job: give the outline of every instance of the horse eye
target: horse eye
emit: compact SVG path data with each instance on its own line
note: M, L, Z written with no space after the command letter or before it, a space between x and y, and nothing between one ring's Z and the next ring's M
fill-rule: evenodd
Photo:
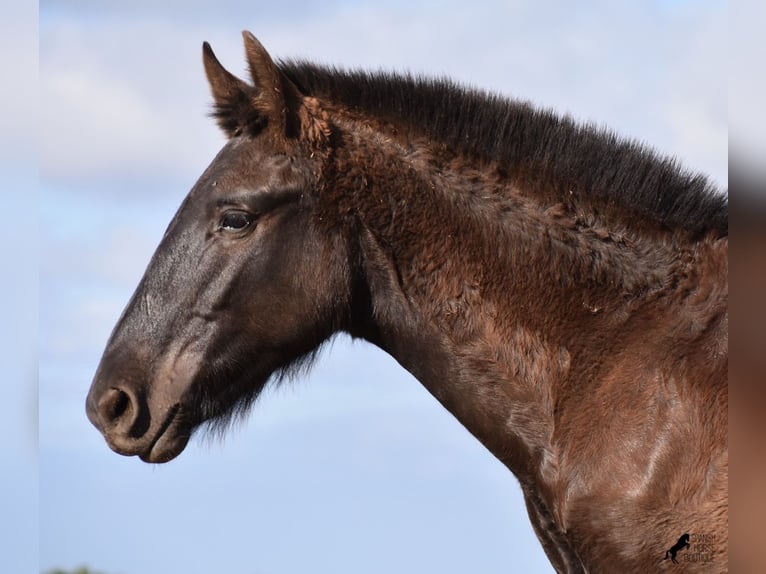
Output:
M228 211L222 215L219 225L219 229L224 231L237 232L242 231L251 225L255 218L252 214L244 211Z

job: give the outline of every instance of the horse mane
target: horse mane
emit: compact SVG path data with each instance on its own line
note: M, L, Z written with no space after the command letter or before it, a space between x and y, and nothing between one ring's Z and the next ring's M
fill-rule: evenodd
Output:
M452 153L495 166L499 173L537 183L538 190L549 202L584 203L601 206L601 211L615 211L650 219L669 229L682 228L695 237L711 234L717 237L728 237L728 200L726 192L721 190L704 175L684 170L675 159L662 156L647 146L590 124L579 124L568 116L559 116L550 110L537 108L528 103L460 85L446 78L433 78L386 72L351 71L300 61L287 60L278 62L279 68L304 94L340 104L353 112L369 115L394 127L399 134L440 143L443 153Z

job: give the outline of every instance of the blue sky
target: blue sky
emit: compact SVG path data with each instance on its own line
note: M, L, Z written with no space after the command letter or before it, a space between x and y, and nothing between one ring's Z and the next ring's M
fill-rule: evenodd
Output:
M381 67L449 75L460 81L524 98L646 141L727 185L726 3L722 2L562 2L553 1L477 2L332 2L321 5L293 0L261 7L259 2L227 0L215 4L192 1L110 3L84 0L40 2L39 291L39 568L89 566L114 574L349 572L551 572L531 530L515 479L394 361L372 347L338 338L309 376L265 395L247 419L222 440L196 439L178 459L158 467L113 454L84 417L84 398L106 339L177 206L224 140L207 116L210 99L201 66L201 42L208 40L228 69L241 74L245 68L240 31L249 28L275 57L299 56L346 66ZM34 404L35 393L27 388L20 400Z

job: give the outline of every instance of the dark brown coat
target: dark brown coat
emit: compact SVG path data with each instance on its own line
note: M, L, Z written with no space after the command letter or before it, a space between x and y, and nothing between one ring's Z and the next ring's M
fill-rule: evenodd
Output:
M203 59L216 103L215 115L230 140L182 205L107 347L88 399L88 414L115 450L157 463L177 456L200 423L225 420L246 409L275 371L278 377L306 361L320 344L340 330L369 341L390 353L519 479L534 529L557 572L655 572L679 566L663 558L684 533L692 543L673 554L685 572L727 571L728 239L727 199L702 176L687 173L642 146L520 103L437 80L333 70L304 63L275 64L254 37L244 34L253 85L225 72L206 44Z

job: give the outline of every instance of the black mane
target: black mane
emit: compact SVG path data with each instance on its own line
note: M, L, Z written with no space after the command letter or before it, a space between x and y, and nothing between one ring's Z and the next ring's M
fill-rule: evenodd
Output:
M305 94L334 101L392 124L412 135L424 137L443 144L444 148L481 161L492 162L505 171L523 177L525 173L542 175L559 197L573 195L589 202L596 200L606 206L619 205L620 210L648 217L670 228L682 228L697 236L711 233L719 237L728 236L728 197L703 175L686 171L672 158L662 157L645 145L621 137L610 131L577 123L571 119L525 103L475 89L467 89L445 78L427 78L383 72L348 71L320 66L306 62L283 61L278 66Z

